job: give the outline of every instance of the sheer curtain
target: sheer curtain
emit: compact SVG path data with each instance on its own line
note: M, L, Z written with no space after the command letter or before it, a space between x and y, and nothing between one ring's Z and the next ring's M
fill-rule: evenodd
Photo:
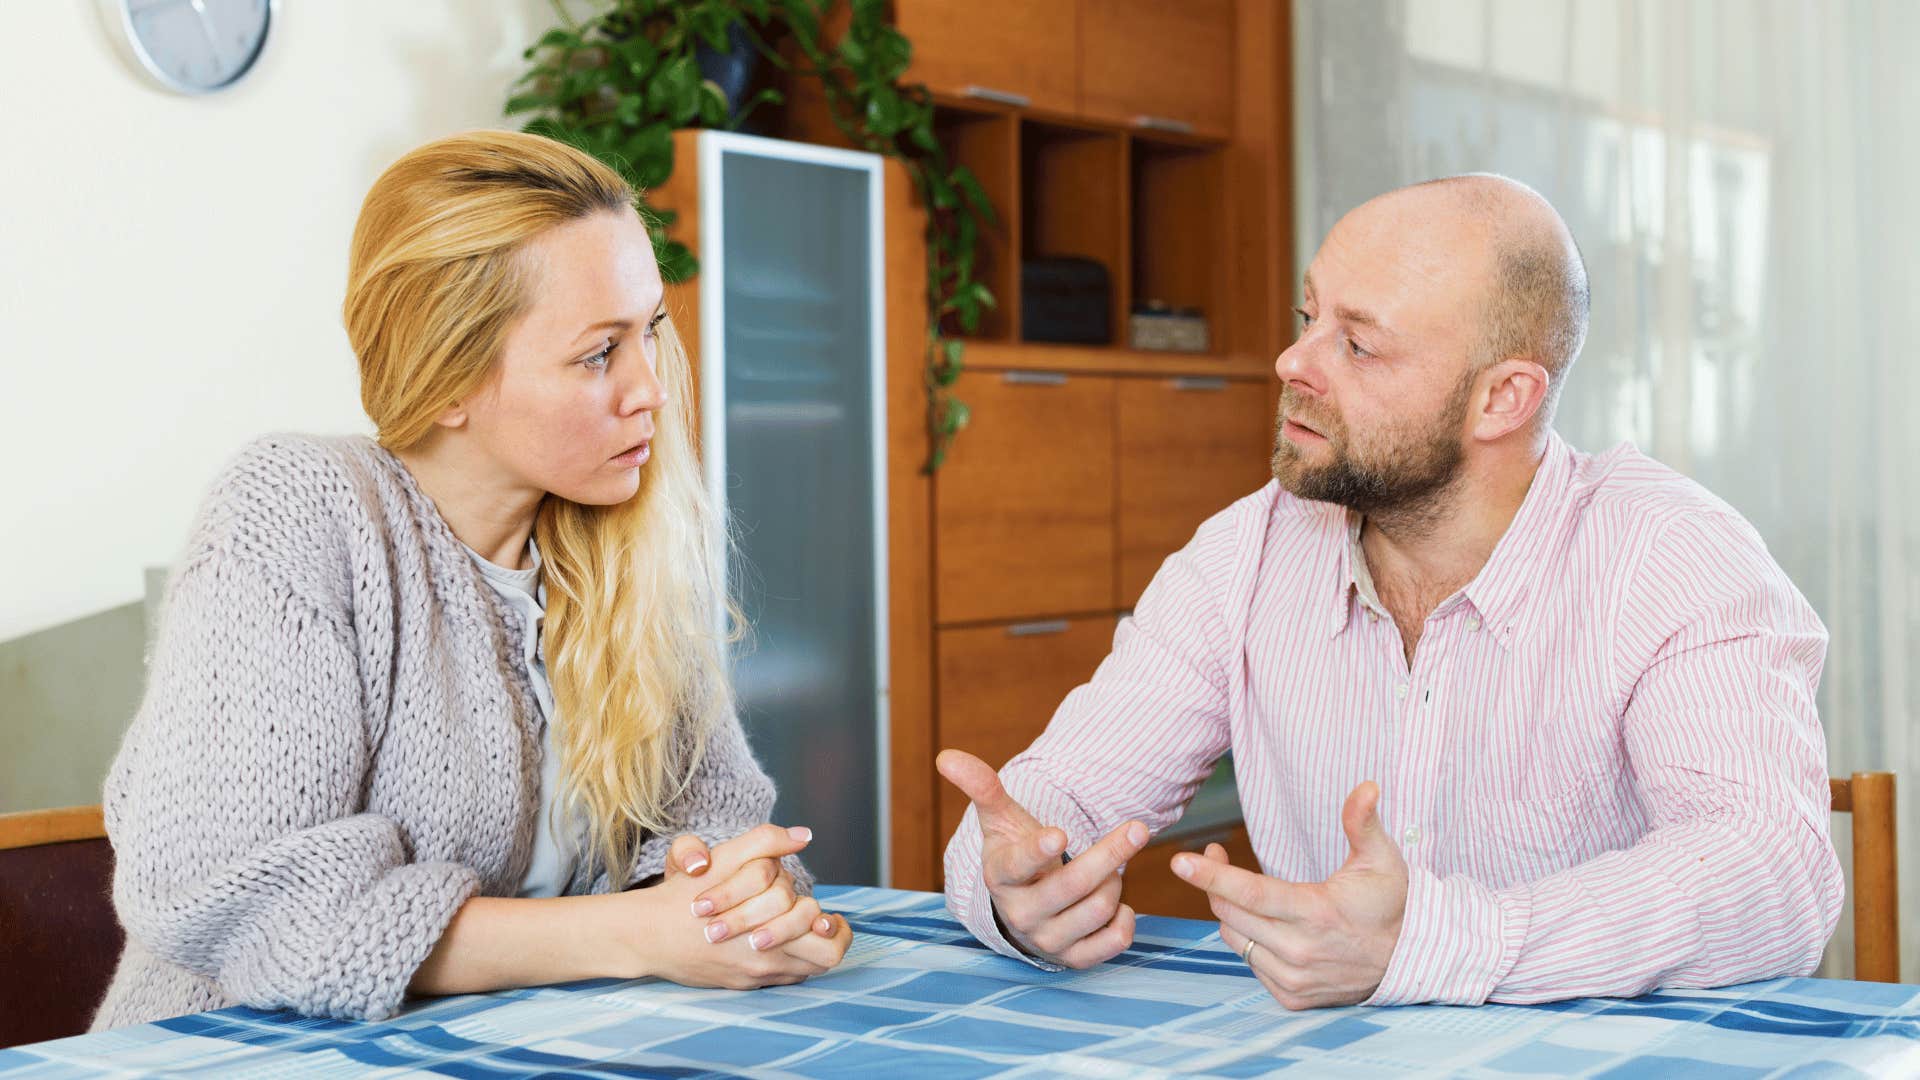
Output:
M1920 378L1913 346L1920 336L1920 69L1920 2L1881 0L1294 0L1301 266L1339 215L1373 194L1420 179L1474 170L1504 172L1541 190L1569 221L1590 265L1594 300L1590 338L1570 377L1556 426L1575 446L1595 451L1625 439L1701 482L1747 515L1827 624L1832 642L1819 696L1834 775L1883 768L1901 775L1902 977L1920 981L1920 915L1913 903L1920 872L1920 608ZM1822 973L1851 975L1851 920L1844 916ZM1850 849L1845 815L1833 823L1843 859Z

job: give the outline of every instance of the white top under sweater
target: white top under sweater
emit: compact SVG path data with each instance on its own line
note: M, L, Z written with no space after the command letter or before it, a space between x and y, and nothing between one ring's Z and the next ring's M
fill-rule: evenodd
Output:
M521 897L551 897L561 895L571 876L572 853L564 849L552 823L559 789L559 757L555 745L555 708L543 653L543 629L546 590L542 577L542 562L537 544L530 536L527 548L530 566L524 570L501 567L467 546L467 551L491 586L521 616L525 646L523 663L540 712L544 755L540 778L539 806L533 838L533 850L528 871L516 894Z

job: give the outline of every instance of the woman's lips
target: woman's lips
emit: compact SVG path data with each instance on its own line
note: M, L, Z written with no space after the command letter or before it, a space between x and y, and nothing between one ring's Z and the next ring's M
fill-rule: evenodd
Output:
M644 441L614 457L611 462L624 468L633 468L645 463L650 456L650 441Z

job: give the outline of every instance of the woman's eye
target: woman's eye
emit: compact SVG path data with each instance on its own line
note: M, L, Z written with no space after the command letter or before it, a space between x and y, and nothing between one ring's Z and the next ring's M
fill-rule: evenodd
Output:
M645 330L646 335L651 338L656 335L658 327L666 318L666 312L661 312L646 324Z
M609 341L601 350L585 358L580 362L591 368L604 368L609 360L611 354L618 342Z

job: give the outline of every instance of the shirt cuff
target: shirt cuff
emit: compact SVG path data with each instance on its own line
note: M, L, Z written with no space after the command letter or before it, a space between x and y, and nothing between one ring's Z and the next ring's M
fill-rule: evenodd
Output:
M1365 1006L1428 1004L1483 1005L1516 962L1530 925L1531 906L1523 891L1497 893L1461 874L1442 879L1423 868L1409 866L1408 892L1400 936L1380 984Z
M1044 971L1061 971L1063 967L1025 953L1012 943L1002 931L992 905L991 895L984 882L980 828L975 810L970 806L946 852L945 865L946 890L949 912L981 942L1002 955L1021 960Z

